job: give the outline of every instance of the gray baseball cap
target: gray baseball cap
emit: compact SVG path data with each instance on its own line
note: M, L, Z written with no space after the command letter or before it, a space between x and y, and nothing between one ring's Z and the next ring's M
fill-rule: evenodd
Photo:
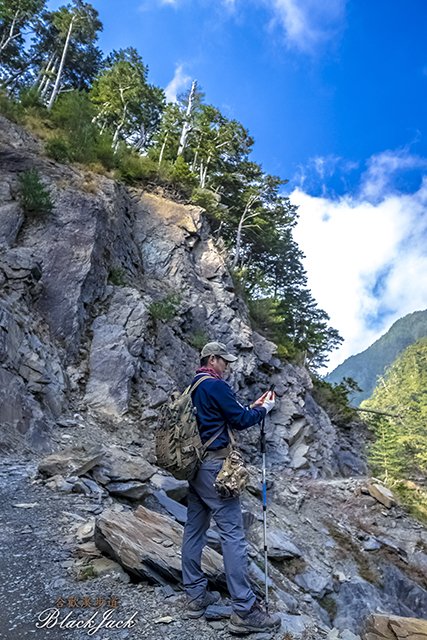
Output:
M226 345L222 343L218 342L211 342L206 344L203 348L201 352L201 358L212 355L219 356L228 362L233 362L237 360L237 357L229 353L228 353Z

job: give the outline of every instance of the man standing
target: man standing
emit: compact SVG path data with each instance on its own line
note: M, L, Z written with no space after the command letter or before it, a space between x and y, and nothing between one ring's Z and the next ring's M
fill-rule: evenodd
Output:
M201 376L212 376L199 384L193 393L192 398L202 442L207 443L223 425L223 430L209 446L197 474L189 483L187 520L185 525L182 550L183 583L188 599L188 616L195 618L202 616L208 606L219 600L219 593L207 591L207 580L201 569L201 555L206 542L205 535L210 525L211 514L218 527L221 541L227 585L231 596L233 613L230 619L230 631L241 634L279 629L281 618L277 615L268 615L261 607L251 587L248 575L248 559L240 501L238 497L224 498L219 495L214 486L215 480L230 449L227 426L233 429L242 430L259 423L274 406L274 393L266 393L251 406L245 407L238 402L230 386L222 379L229 363L234 362L237 358L228 352L224 343L212 342L203 346L200 365L192 384Z

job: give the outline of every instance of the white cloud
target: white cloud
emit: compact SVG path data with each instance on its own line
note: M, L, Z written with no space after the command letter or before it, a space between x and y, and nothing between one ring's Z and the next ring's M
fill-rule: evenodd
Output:
M368 162L368 169L362 177L362 196L370 199L377 200L381 198L386 191L392 189L393 181L398 172L427 168L427 159L410 153L410 149L406 148L392 151L388 150L372 156Z
M277 27L284 32L286 44L290 48L295 49L303 53L312 55L317 52L320 46L327 43L336 42L345 24L345 8L348 0L220 0L214 3L210 0L192 0L192 2L206 6L210 4L217 9L225 12L226 16L236 15L238 7L242 12L250 2L256 6L263 5L271 15L270 26ZM177 8L190 5L190 0L145 0L140 6L140 11L146 11L154 6L166 6Z
M293 185L304 191L324 195L328 192L328 182L332 178L338 175L345 191L349 189L346 186L347 180L351 173L359 168L359 164L355 162L331 154L327 156L318 156L311 158L305 166L302 165L298 166L296 173L292 180Z
M395 320L412 311L427 308L427 177L414 194L384 194L379 202L368 201L363 195L332 200L325 197L313 197L297 187L291 195L291 201L299 206L300 219L295 231L295 238L306 257L304 263L308 276L308 284L318 304L329 314L331 325L337 329L345 340L340 348L331 354L329 369L334 368L348 356L362 351L387 330ZM364 194L365 183L360 193Z
M183 0L155 0L155 2L152 0L145 0L138 6L138 11L143 13L150 11L154 8L157 8L158 6L165 7L169 7L178 8L181 4Z
M314 53L318 46L334 39L342 28L344 20L346 0L265 0L265 4L274 12L274 23L279 24L284 30L288 46L304 53Z
M165 89L166 98L168 102L176 102L177 95L187 87L191 81L191 77L184 73L184 64L177 64L175 70L174 76Z

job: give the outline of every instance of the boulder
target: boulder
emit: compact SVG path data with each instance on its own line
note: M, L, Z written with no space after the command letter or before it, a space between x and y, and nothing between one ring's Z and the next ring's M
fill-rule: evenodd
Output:
M416 617L427 617L427 590L397 567L392 565L386 565L382 568L384 584L384 590L387 595L394 598L400 605L400 609L392 612L401 616Z
M143 456L133 454L124 448L117 446L112 446L105 452L105 456L102 460L101 468L97 470L101 473L101 477L107 477L114 482L124 482L134 480L144 482L153 476L156 470ZM101 482L98 475L97 481Z
M363 623L367 616L376 611L386 609L391 610L399 605L389 598L372 584L362 579L355 580L347 581L340 585L338 593L333 596L336 607L336 614L333 621L335 627L339 629L350 629L358 633Z
M326 593L327 591L331 591L331 581L330 576L322 574L313 569L308 569L294 578L294 582L297 584L307 592L318 598L322 598Z
M94 534L95 526L95 518L91 518L88 522L86 522L79 526L76 532L76 537L78 542L84 543L89 541L93 538Z
M349 630L347 629L346 629L342 631L340 635L340 640L360 640L360 636L355 634Z
M170 583L180 583L182 579L181 570L181 551L183 527L172 519L140 506L135 511L119 512L109 509L103 512L97 519L95 530L95 543L99 549L121 564L126 571L141 579L164 585ZM202 557L202 567L208 579L213 585L225 588L225 580L221 556L211 549L205 547Z
M296 470L305 468L308 466L308 462L306 456L309 450L309 446L303 443L299 443L290 448L291 462L291 467Z
M171 498L175 500L180 500L184 498L188 491L188 482L184 480L179 480L170 475L166 475L162 473L158 472L151 477L150 481L158 490L162 490Z
M412 618L374 614L367 619L362 637L363 640L427 640L427 620Z
M368 487L369 494L379 502L389 509L395 504L395 500L393 495L391 491L386 487L378 483L369 483Z
M137 501L141 500L148 495L150 490L147 484L136 480L132 480L128 481L123 481L111 482L105 485L105 489L112 495Z
M185 524L187 517L187 508L183 505L169 497L163 490L157 490L152 492L150 496L151 501L154 499L161 508L160 511L165 511L176 520L182 524ZM155 508L154 510L159 510Z
M293 558L300 558L304 553L291 541L290 537L285 532L278 528L268 527L267 534L267 549L268 557L278 561ZM252 531L248 534L255 547L259 549L263 548L263 530L261 526L253 527Z
M106 452L98 448L88 451L82 447L80 448L69 448L62 451L56 452L46 457L39 463L38 468L39 474L46 477L51 476L61 475L66 478L68 476L79 476L86 473L102 461Z
M313 626L313 621L311 617L307 615L295 615L280 613L281 623L281 630L287 633L294 640L302 640L306 638Z
M306 418L301 418L294 421L290 426L289 431L287 437L289 445L292 446L300 437L307 423Z
M104 577L108 575L112 577L120 582L127 583L130 581L129 575L124 571L121 565L117 562L109 558L103 557L91 560L90 565L96 577Z
M373 537L369 536L366 540L363 541L362 545L365 551L373 551L377 550L381 548L381 543Z

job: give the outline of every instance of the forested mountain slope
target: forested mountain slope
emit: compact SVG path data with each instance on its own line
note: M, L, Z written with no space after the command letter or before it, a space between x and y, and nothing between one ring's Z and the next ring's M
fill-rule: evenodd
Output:
M404 478L426 484L427 476L427 336L406 348L393 364L379 380L371 398L361 404L362 408L378 411L388 415L377 414L375 421L375 428L378 438L372 449L371 461L374 466L374 472L381 474L385 477Z
M394 323L389 331L364 351L347 359L339 366L326 376L326 380L331 383L339 383L348 376L357 382L362 391L352 394L352 403L358 405L364 400L370 397L375 387L377 380L405 348L427 334L427 310L413 312L405 316Z

